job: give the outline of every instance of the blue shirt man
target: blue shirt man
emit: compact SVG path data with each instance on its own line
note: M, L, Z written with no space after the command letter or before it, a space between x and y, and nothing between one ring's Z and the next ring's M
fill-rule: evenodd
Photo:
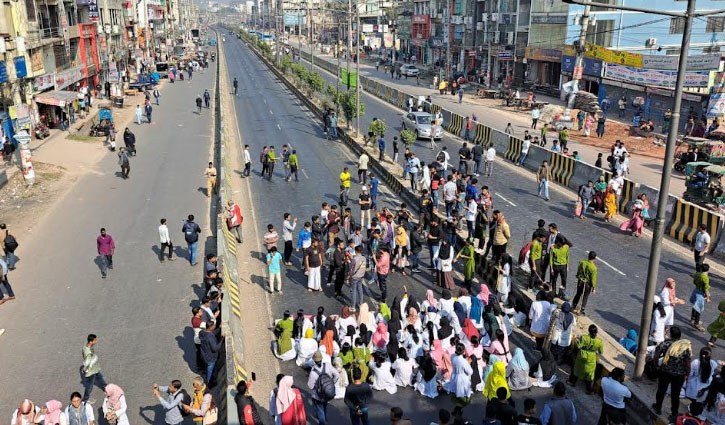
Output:
M378 141L378 145L380 153L379 156L379 160L380 162L384 161L385 144L384 135L381 135L381 136Z
M370 189L371 207L373 210L377 210L377 204L376 200L378 195L378 191L379 181L376 176L375 176L371 174L370 185Z

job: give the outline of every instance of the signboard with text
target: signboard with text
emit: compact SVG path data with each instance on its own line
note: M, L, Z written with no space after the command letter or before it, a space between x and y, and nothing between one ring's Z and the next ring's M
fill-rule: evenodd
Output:
M622 65L634 68L642 68L643 55L634 53L613 50L589 43L586 43L586 53L589 57L601 60L605 62Z
M611 79L623 81L645 86L653 86L674 88L677 75L677 71L644 70L615 64L608 64L606 72L606 77ZM684 85L687 87L708 87L710 76L708 71L696 71L694 72L686 72Z
M710 54L708 55L700 55L688 56L687 61L687 71L706 71L719 69L721 58L720 54ZM643 60L642 67L646 69L667 70L677 70L679 67L679 56L649 55L643 55Z
M69 86L74 83L84 78L83 67L76 67L55 74L55 85L56 90L59 90Z
M583 63L582 75L597 77L601 77L603 65L601 60L592 59L588 58L584 58ZM572 56L562 56L562 64L561 68L563 72L564 71L574 73L575 67L576 58Z
M23 78L27 76L27 68L25 58L24 56L18 56L13 58L14 66L15 64L16 77L19 78Z
M98 21L99 19L99 11L98 4L97 0L87 0L88 14L90 20L93 21Z

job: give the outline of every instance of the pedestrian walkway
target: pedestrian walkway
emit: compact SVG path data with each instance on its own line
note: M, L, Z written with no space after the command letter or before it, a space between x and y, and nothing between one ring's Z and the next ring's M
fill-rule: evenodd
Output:
M376 70L373 64L361 62L360 66L361 74L413 95L431 96L433 103L464 117L475 115L482 124L503 131L507 123L512 123L515 133L519 137L523 136L524 130L529 130L531 126L531 120L528 113L518 112L500 105L500 101L494 101L490 99L482 99L465 94L462 105L458 103L458 97L448 94L442 95L431 87L432 81L420 81L420 86L416 85L415 78L402 79L393 81L383 70ZM630 179L654 187L659 187L663 160L645 156L633 154L630 160ZM570 152L578 151L583 161L593 164L601 151L605 158L608 154L606 150L571 139L568 146ZM676 174L672 177L670 189L670 193L679 196L684 192L684 177ZM315 56L333 62L337 60L330 55L325 55L315 52ZM547 97L546 101L559 104L564 103L556 98ZM297 47L297 37L290 37L290 46ZM309 53L309 47L303 42L303 49Z
M178 81L163 88L160 106L154 106L153 123L130 126L136 136L138 156L131 157L131 171L129 180L121 180L117 155L105 149L88 173L80 173L65 197L47 208L46 215L32 224L32 232L16 229L15 235L19 241L17 270L10 273L17 299L0 306L0 322L6 330L0 352L8 371L3 377L4 387L13 389L11 396L0 399L0 412L9 415L26 396L41 406L46 400L57 399L66 403L73 391L82 391L78 373L87 334L94 333L100 338L96 349L100 367L107 382L119 385L125 392L130 423L163 423L163 411L150 395L153 382L166 385L170 379L181 379L189 389L194 361L193 333L189 327L190 310L204 292L201 265L193 268L185 261L159 263L159 220L166 217L176 256L183 257L187 252L181 227L188 214L195 214L202 229L201 243L209 236L209 204L204 192L205 180L203 173L209 158L212 129L211 110L194 113L194 97L214 87L214 72L195 73L193 81ZM102 226L115 240L114 267L105 279L101 279L95 240ZM97 412L104 397L96 387L91 396ZM47 146L60 145L61 140L53 139Z

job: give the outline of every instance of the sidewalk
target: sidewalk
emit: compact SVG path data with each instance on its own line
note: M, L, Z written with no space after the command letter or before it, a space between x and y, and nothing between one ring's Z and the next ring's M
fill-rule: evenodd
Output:
M421 80L418 87L414 78L403 79L394 81L382 70L376 70L374 64L361 62L360 67L361 75L383 82L387 85L403 90L407 93L418 96L430 96L435 104L464 117L474 114L482 124L502 131L509 122L513 125L516 136L522 137L524 130L530 130L531 120L528 111L516 111L502 106L500 100L488 99L483 99L467 95L463 99L463 103L459 105L457 96L447 95L440 95L438 91L430 87L430 82ZM634 153L630 159L630 172L629 179L655 187L659 187L662 171L663 160L647 155L641 155ZM598 152L604 153L604 159L609 153L608 149L594 146L578 136L573 130L568 146L570 152L578 151L583 161L592 164L596 161ZM685 191L684 176L675 173L671 179L670 193L679 196ZM562 101L554 97L537 95L540 100L544 100L553 104L562 105ZM326 55L315 52L315 56L333 62L337 60L331 55ZM288 43L293 47L297 46L297 38L293 36ZM303 49L309 53L309 46L303 42ZM627 138L622 140L627 146ZM341 60L342 65L346 62ZM424 88L423 84L429 85Z

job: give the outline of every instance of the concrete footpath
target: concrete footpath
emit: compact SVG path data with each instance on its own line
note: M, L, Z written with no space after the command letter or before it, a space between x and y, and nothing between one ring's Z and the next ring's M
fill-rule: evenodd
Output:
M361 75L384 83L389 86L417 96L431 96L433 103L464 117L474 115L478 118L478 122L490 127L503 131L507 123L512 123L516 137L523 137L524 130L531 130L530 112L518 112L506 107L502 106L500 100L484 99L466 94L463 99L463 103L458 104L458 97L448 94L442 95L431 87L432 82L420 80L420 86L416 84L416 78L393 80L382 69L376 70L374 64L363 60L360 64ZM659 188L663 160L647 156L633 154L630 159L630 173L629 178L634 181ZM598 153L604 153L605 159L608 154L608 150L570 139L568 146L570 152L578 151L583 161L591 164L595 162ZM684 175L674 174L671 181L670 193L680 197L684 190ZM330 62L336 63L337 59L330 54L323 54L318 51L314 51L314 55ZM289 42L290 46L297 48L298 44L296 36L291 36ZM302 47L306 53L310 53L310 47L303 42ZM549 148L553 137L550 130L549 137ZM558 101L554 98L547 97L547 101ZM341 65L344 66L346 62L341 59ZM352 69L355 64L350 63Z

